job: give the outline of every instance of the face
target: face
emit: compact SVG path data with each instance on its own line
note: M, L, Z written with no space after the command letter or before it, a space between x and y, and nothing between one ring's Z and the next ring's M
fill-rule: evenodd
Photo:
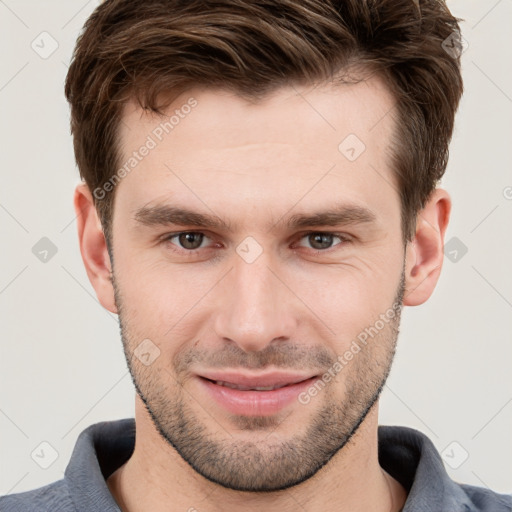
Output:
M120 136L126 173L116 186L113 225L113 282L125 353L135 386L160 435L201 475L227 488L250 491L272 491L292 486L311 477L348 442L376 401L390 370L397 338L404 285L404 249L401 238L400 199L386 153L394 122L388 113L394 100L381 81L374 79L354 85L282 88L254 105L227 91L195 89L175 100L165 120L142 112L133 103L126 106ZM253 389L276 384L287 386L273 390ZM234 382L239 390L213 381Z

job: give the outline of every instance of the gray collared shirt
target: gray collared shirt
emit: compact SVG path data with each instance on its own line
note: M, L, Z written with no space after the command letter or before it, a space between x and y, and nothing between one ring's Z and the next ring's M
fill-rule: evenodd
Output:
M122 420L102 422L89 426L79 435L63 479L40 488L20 493L0 497L0 512L116 512L120 511L106 484L106 479L131 457L135 442L135 419L128 418ZM379 426L378 432L380 465L406 488L408 496L402 512L512 512L512 495L499 494L484 488L456 483L448 476L440 456L432 442L423 433L410 428L394 426Z

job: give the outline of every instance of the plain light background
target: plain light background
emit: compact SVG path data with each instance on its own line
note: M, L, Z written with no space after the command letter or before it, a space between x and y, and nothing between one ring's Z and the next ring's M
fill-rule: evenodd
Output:
M80 176L74 162L67 104L63 92L63 84L76 37L98 1L28 1L0 0L0 40L3 58L0 68L1 148L0 216L2 240L0 287L1 334L0 383L0 494L20 492L61 479L79 433L92 423L134 416L134 391L124 358L117 319L100 305L89 282L79 252L72 195ZM450 475L457 481L488 487L503 493L512 493L512 269L512 35L512 0L459 0L447 2L453 14L466 20L461 24L467 48L463 54L465 93L458 113L448 168L442 186L452 194L453 208L446 239L448 246L439 285L430 300L422 306L404 309L397 356L380 404L380 423L410 426L427 434L445 458ZM43 236L51 240L58 251L44 263L32 251Z

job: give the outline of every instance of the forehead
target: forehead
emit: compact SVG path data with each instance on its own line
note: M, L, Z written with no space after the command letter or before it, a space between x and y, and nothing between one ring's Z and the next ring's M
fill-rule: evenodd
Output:
M383 178L393 185L393 177L388 167L388 147L394 124L394 98L382 80L375 76L356 84L282 87L257 102L251 102L229 91L217 89L194 88L174 99L162 117L144 111L132 101L125 105L119 136L121 155L120 167L125 166L125 176L117 186L116 194L131 211L153 202L176 201L192 201L204 211L206 197L210 198L210 204L220 205L215 197L245 206L285 204L285 197L297 199L301 191L322 180L305 199L313 201L323 194L333 192L332 178L337 176L337 190L350 192L352 199L363 198L363 184L370 180L381 186ZM387 194L398 193L395 188Z
M218 147L245 142L249 136L248 142L278 139L283 142L295 142L301 135L319 129L319 136L331 131L335 142L349 130L364 139L369 139L371 132L378 127L376 134L390 127L390 120L382 122L395 104L394 97L382 78L375 74L357 83L291 86L278 88L258 101L250 101L231 91L219 88L197 87L181 94L169 105L163 118L143 110L133 99L127 102L123 109L120 130L120 140L129 147L139 143L137 131L150 132L162 122L174 117L171 137L166 137L168 144L180 143L180 136L186 137L190 134L186 127L192 128L197 137ZM188 108L192 97L198 102L196 106ZM227 131L231 137L227 141L224 136Z

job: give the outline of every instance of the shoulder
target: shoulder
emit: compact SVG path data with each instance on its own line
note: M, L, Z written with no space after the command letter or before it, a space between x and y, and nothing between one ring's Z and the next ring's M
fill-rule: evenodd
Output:
M73 502L69 494L65 481L63 479L39 488L24 492L2 496L0 498L0 512L6 512L76 512Z
M485 488L466 484L459 484L459 485L474 506L474 510L480 512L512 512L512 494L501 494Z
M441 456L431 440L424 434L412 428L397 426L379 426L378 432L379 438L379 463L388 473L401 483L409 495L404 510L408 512L414 510L472 512L512 512L512 495L498 493L486 488L457 482L451 478L447 471Z

